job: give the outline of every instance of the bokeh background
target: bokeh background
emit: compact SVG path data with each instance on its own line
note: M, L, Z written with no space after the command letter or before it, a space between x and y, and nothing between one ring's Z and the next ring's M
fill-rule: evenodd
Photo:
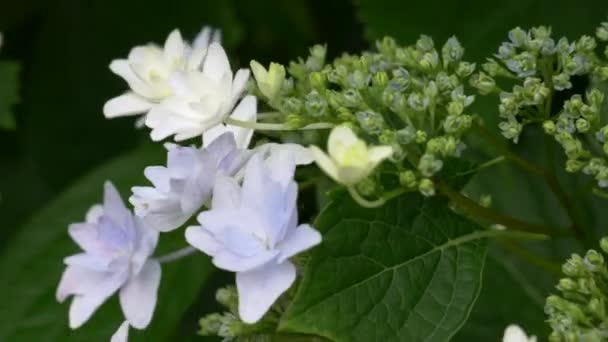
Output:
M593 34L594 28L608 16L608 2L600 0L521 0L499 1L465 0L458 1L348 0L200 0L194 1L96 0L0 1L0 29L4 34L4 44L0 52L0 59L19 61L21 65L19 93L21 101L14 108L16 130L0 130L0 314L0 341L106 341L121 320L112 316L113 308L106 310L109 324L98 318L80 334L70 334L66 326L67 306L54 303L53 292L61 271L60 257L74 251L65 233L66 223L81 218L86 207L99 197L102 179L127 174L119 183L124 191L140 179L142 168L159 153L139 163L128 157L150 142L146 130L135 131L133 119L105 120L101 112L104 102L126 90L126 84L107 69L110 61L127 55L131 47L148 42L162 43L172 29L179 28L185 38L193 38L203 25L219 27L223 33L223 43L235 66L246 67L252 58L265 64L272 61L284 63L307 54L309 47L316 43L327 44L330 58L345 52L358 52L371 46L373 40L390 34L401 43L412 44L421 33L430 34L440 45L454 33L466 47L466 59L479 62L496 50L508 30L516 26L551 25L555 34L575 38L583 34ZM167 292L177 296L181 288L175 284L191 283L191 295L180 303L166 304L175 314L168 324L157 324L149 335L135 335L145 341L195 340L196 320L202 312L212 310L204 298L222 279L209 281L202 271L198 279L176 276L174 285L163 285ZM121 158L122 166L117 170L115 158ZM76 192L73 184L81 184ZM61 203L53 202L59 195Z

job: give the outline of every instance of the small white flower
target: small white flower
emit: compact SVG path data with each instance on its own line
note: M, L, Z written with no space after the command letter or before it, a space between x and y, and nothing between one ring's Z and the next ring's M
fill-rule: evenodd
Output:
M260 92L270 100L274 99L279 93L285 79L285 68L280 64L271 62L268 70L255 60L251 60L250 65Z
M174 73L170 78L170 84L173 95L163 100L159 105L152 108L146 117L145 124L152 129L151 135L152 139L158 141L174 134L176 142L200 135L207 130L221 123L233 110L234 106L241 96L245 88L249 75L249 69L239 69L234 77L227 56L221 45L213 42L208 49L200 72L188 72Z
M295 164L288 153L276 153L266 160L257 153L247 164L242 188L233 178L219 176L215 186L211 209L200 214L198 218L200 225L187 228L186 239L193 246L211 256L214 264L219 268L236 273L236 282L239 299L239 316L244 322L253 323L261 319L278 297L292 285L296 276L295 266L290 262L289 258L320 243L321 235L307 224L298 225L298 218L296 204L298 187L293 179Z
M62 276L56 295L58 301L62 302L70 296L73 296L69 314L69 324L72 329L78 328L88 320L101 304L118 290L121 307L128 324L138 329L144 329L151 320L157 300L157 292L161 276L160 264L155 259L150 259L158 240L158 232L147 227L126 208L120 196L112 184L107 182L105 186L103 206L95 206L88 211L86 222L69 225L69 233L73 240L82 248L84 252L64 258L67 267Z
M209 200L215 179L217 174L234 175L244 164L251 153L237 148L232 132L227 132L217 138L205 148L185 147L171 144L167 144L168 151L167 166L150 166L145 169L144 174L152 183L153 187L132 187L133 194L129 200L134 206L136 215L142 218L145 223L153 229L164 232L176 229L182 225Z
M357 183L369 175L374 168L382 161L390 156L393 152L392 147L388 146L378 146L368 147L366 143L357 137L351 129L345 126L339 126L334 128L330 134L328 141L328 148L329 156L316 146L310 146L310 149L318 166L328 175L337 182L346 185L352 185Z
M505 330L502 342L536 342L537 340L535 336L529 336L529 338L520 326L513 324L508 326Z
M104 105L104 115L109 118L121 116L141 114L150 110L153 106L169 96L173 95L173 91L169 83L169 79L174 72L193 72L199 70L202 62L206 55L209 42L220 40L219 31L212 35L212 30L205 26L195 39L192 46L183 40L178 29L171 32L162 48L154 44L134 47L129 54L128 59L119 59L111 62L110 69L116 74L120 76L129 84L131 91L110 100Z

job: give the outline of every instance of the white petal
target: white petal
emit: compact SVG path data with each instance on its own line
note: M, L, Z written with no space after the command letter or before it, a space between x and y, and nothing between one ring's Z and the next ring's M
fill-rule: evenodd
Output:
M69 312L69 324L70 328L75 329L79 327L87 321L103 302L115 292L124 282L127 276L127 273L122 273L118 274L115 274L96 283L96 285L84 294L75 296L71 304Z
M214 187L212 205L212 209L235 209L239 206L240 202L240 188L237 182L234 178L230 177L222 176L218 176Z
M226 125L225 125L221 123L219 124L214 126L206 130L202 133L203 147L206 147L213 142L217 138L225 133L229 132L229 130Z
M215 266L222 269L233 272L238 272L249 271L258 268L272 260L278 255L279 251L268 251L262 252L254 256L244 257L235 254L227 250L223 249L214 256L212 261Z
M239 299L239 317L246 323L254 323L260 320L278 298L282 294L291 286L295 279L296 273L294 265L288 261L278 265L270 264L265 267L248 272L240 272L236 274L236 282Z
M122 323L118 329L113 335L110 342L127 342L128 340L129 321L126 321Z
M536 342L536 337L532 336L529 338L525 333L522 328L517 325L513 324L506 328L504 333L503 342Z
M284 153L281 151L285 151L286 153L291 155L294 160L296 165L307 165L315 161L313 155L309 149L301 145L293 143L285 143L281 144L277 143L266 143L255 148L255 151L259 152L263 154L266 159L273 154L278 153Z
M106 118L112 118L122 116L134 115L143 113L149 110L153 104L144 98L133 93L130 92L114 98L106 102L103 108L103 112Z
M104 209L104 215L110 218L117 224L124 227L129 224L132 217L131 213L126 207L119 193L115 187L109 180L104 183L104 199L103 203Z
M183 40L180 31L176 29L171 32L166 41L164 47L164 52L166 60L170 63L174 63L184 57L184 48L185 48Z
M207 55L203 64L203 72L205 75L218 82L226 75L230 75L230 78L232 78L232 74L228 58L222 46L218 43L211 43L208 49Z
M376 146L369 148L368 153L369 160L372 166L373 167L374 167L379 163L385 159L390 157L392 155L393 151L392 147L388 146Z
M236 74L232 83L232 90L231 94L233 99L234 104L242 94L245 89L248 80L250 76L250 71L247 69L239 69Z
M317 230L306 224L302 224L295 229L292 234L285 237L285 240L277 247L282 251L278 257L277 261L282 262L291 257L320 243L322 239L321 235Z
M120 76L127 82L132 90L136 93L142 96L149 98L155 98L157 94L143 81L135 74L130 65L128 61L124 59L116 60L111 62L110 67L111 71Z
M100 243L97 232L95 223L77 223L71 224L68 228L68 232L70 236L74 241L83 250L90 253L99 253L103 247Z
M107 277L107 273L96 271L73 265L69 265L63 273L58 287L56 293L56 298L59 302L63 302L69 295L81 295L88 292Z
M317 164L324 172L334 180L339 182L338 175L338 169L334 161L326 154L322 150L315 146L310 146L309 149Z
M223 247L212 235L200 226L192 226L187 228L185 234L186 240L189 244L198 249L209 256L213 256L220 251Z
M248 95L239 103L230 116L233 119L252 123L256 122L257 110L257 100L255 96ZM246 149L251 141L254 131L253 129L228 125L228 128L233 132L238 149Z
M360 140L351 129L345 126L338 126L333 128L329 136L328 141L328 152L331 157L341 156L343 149L356 143Z
M88 223L96 223L100 220L99 219L103 214L103 206L99 204L94 204L96 205L91 206L87 212L85 217L86 217L85 221Z
M161 275L161 267L157 260L149 260L144 266L139 274L135 277L130 279L120 290L120 303L124 314L126 318L133 327L140 329L147 327L151 320L156 305L158 288L160 283Z
M208 26L204 26L194 39L192 45L194 49L201 48L207 48L210 42L212 32L212 28Z

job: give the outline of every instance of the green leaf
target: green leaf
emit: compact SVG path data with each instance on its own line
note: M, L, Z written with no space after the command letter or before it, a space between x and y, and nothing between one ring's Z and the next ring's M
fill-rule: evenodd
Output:
M529 335L544 336L548 335L548 327L545 323L544 307L545 293L503 252L495 244L491 244L489 248L484 271L482 290L467 322L453 339L454 342L482 341L487 340L499 341L507 326L514 323L522 326Z
M162 163L165 155L160 146L154 149L144 148L136 150L112 161L77 182L31 219L7 245L0 257L0 293L0 327L0 341L93 341L108 340L124 319L115 296L107 303L81 328L75 331L68 330L68 303L60 304L55 301L55 291L64 267L63 258L79 250L67 234L67 226L73 222L82 221L86 211L90 206L101 201L104 180L110 180L127 196L131 186L144 184L143 171L145 166ZM161 285L155 314L151 324L145 332L131 331L132 341L162 341L170 339L185 312L192 303L212 269L208 260L199 253L177 262L163 264ZM186 246L182 230L169 234L163 234L157 253L160 255Z
M12 107L19 102L19 78L20 66L18 63L9 61L0 61L0 129L14 130L16 127L16 123L13 116Z
M321 214L315 225L324 235L324 242L314 250L297 293L279 326L280 331L314 334L338 341L445 341L452 337L465 321L479 292L486 248L476 224L453 213L441 198L425 199L418 195L404 195L377 209L363 209L344 195L333 200Z

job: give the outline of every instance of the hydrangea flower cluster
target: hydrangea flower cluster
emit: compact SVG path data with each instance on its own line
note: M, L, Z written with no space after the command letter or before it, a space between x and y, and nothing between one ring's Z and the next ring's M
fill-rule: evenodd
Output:
M605 262L605 254L608 254L608 238L604 237L600 242L600 252L592 249L587 251L584 257L574 253L561 268L566 277L561 279L556 288L562 295L552 295L547 298L545 310L549 317L548 321L553 331L548 338L553 342L588 341L600 341L608 338L608 327L606 323L608 319L608 268Z
M291 63L286 73L284 67L274 64L268 69L253 68L258 84L256 91L277 113L276 121L285 122L288 127L299 128L322 123L338 124L348 128L340 128L330 136L328 157L317 149L313 150L318 164L333 179L350 187L365 197L382 197L395 189L383 189L379 181L380 173L371 171L378 162L388 158L392 163L396 182L406 191L419 191L427 197L435 193L432 177L442 169L445 158L459 156L465 146L461 137L471 127L474 117L468 110L475 97L464 93L464 88L476 65L462 60L464 49L454 36L438 49L430 37L422 35L415 45L401 47L392 38L386 38L376 44L377 51L365 52L361 55L344 55L331 63L326 63L326 47L318 45L313 47L308 57ZM260 84L259 75L265 76L265 82Z
M69 318L71 328L78 328L86 322L102 303L118 291L125 319L112 338L113 342L127 341L129 327L145 329L152 319L161 277L161 263L175 260L199 250L212 257L216 267L236 273L237 313L235 319L245 325L259 322L279 297L292 286L297 276L295 267L290 258L321 243L321 235L311 226L298 223L297 203L298 187L294 179L296 166L313 163L313 157L308 148L295 144L268 143L249 149L256 125L257 101L255 96L243 94L250 70L242 69L233 74L227 56L219 42L219 33L205 27L191 45L183 41L178 30L170 34L163 48L152 44L133 48L128 59L112 61L110 69L127 81L131 90L107 102L103 110L106 116L142 115L141 121L151 129L151 137L155 142L172 136L176 142L198 136L201 146L166 143L167 166L150 166L143 171L152 186L134 186L129 200L134 209L128 209L111 183L106 183L103 206L93 206L83 222L69 226L70 237L83 249L82 253L65 258L66 268L57 291L57 299L62 302L72 295ZM177 230L197 215L199 225L185 229L185 241L192 246L157 258L154 253L159 237L164 233ZM273 77L272 72L263 75L255 68L258 77Z

